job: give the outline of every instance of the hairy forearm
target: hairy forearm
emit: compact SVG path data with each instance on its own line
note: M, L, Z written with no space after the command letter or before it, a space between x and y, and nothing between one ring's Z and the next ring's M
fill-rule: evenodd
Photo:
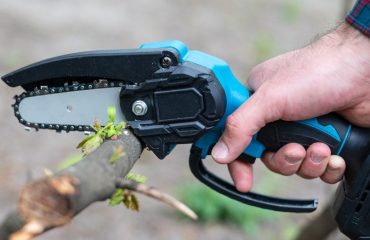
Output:
M370 38L351 25L346 22L344 22L338 26L332 33L332 35L337 36L336 39L338 39L340 44L343 45L350 46L351 48L357 56L360 56L368 60L370 59Z

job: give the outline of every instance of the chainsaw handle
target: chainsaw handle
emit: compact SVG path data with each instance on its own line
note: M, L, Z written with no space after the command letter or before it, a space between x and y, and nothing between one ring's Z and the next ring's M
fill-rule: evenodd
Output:
M235 187L207 171L200 160L209 155L212 148L222 134L225 126L227 117L231 114L251 96L251 92L240 83L233 74L227 63L222 60L204 53L196 51L188 51L185 45L177 42L171 46L176 49L184 62L190 62L198 64L211 70L223 88L226 98L224 115L215 127L202 136L194 143L192 152L190 158L190 166L195 176L201 181L218 192L248 204L274 210L283 211L306 212L313 211L317 205L317 200L293 200L268 197L253 193L242 194L237 191ZM267 151L275 151L284 145L293 142L299 143L306 147L315 142L321 142L325 143L330 147L332 154L338 154L347 160L346 178L348 183L351 183L353 178L361 167L362 162L366 156L370 147L367 139L370 134L362 129L353 126L337 115L333 114L327 115L301 121L292 122L280 121L268 124L263 128L253 137L251 142L240 157L252 162L260 157Z
M190 155L189 164L191 170L194 176L200 181L209 187L218 192L222 194L231 198L249 205L277 211L288 212L310 212L314 211L317 207L318 202L316 199L308 200L286 199L267 196L252 192L242 193L237 190L234 185L231 184L207 170L207 168L203 165L203 161L201 155L202 150L193 144Z

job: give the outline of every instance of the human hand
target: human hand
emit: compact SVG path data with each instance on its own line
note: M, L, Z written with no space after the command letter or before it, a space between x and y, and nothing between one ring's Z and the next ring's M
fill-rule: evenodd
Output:
M252 165L237 158L251 141L252 136L268 123L281 119L289 121L306 119L326 114L330 112L337 112L351 122L359 126L370 127L370 39L344 22L334 31L324 36L314 43L304 48L287 53L271 59L255 67L251 72L247 83L249 88L255 92L241 107L228 117L225 130L219 141L212 150L212 155L216 162L228 165L230 173L237 189L242 192L247 192L252 188L253 180ZM335 183L342 178L345 168L345 163L343 159L337 156L332 156L329 147L322 143L314 143L306 149L297 143L291 143L284 146L276 152L266 152L261 159L270 170L285 175L297 174L305 178L313 178L320 177L324 182Z

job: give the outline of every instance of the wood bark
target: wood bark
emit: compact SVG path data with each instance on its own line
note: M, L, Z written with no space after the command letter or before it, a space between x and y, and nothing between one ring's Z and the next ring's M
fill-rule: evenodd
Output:
M107 200L115 192L117 179L123 178L130 170L140 156L142 151L142 146L139 140L129 130L124 129L122 135L116 140L108 140L78 163L59 172L52 176L30 182L25 186L21 192L17 211L9 214L0 227L0 240L12 239L30 239L50 229L66 224L77 214L94 202ZM112 162L112 155L120 148L123 150L121 155Z

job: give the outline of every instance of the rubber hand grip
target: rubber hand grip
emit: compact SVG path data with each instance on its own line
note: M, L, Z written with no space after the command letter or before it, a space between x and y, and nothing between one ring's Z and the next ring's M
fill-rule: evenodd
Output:
M346 162L346 181L350 184L358 171L360 170L362 163L368 155L370 147L370 134L369 129L362 128L352 125L337 114L328 114L317 118L301 121L292 122L290 121L278 121L268 124L257 133L256 140L265 146L265 151L276 151L287 143L298 143L307 148L310 145L317 142L321 142L327 144L331 150L331 154L341 156Z

